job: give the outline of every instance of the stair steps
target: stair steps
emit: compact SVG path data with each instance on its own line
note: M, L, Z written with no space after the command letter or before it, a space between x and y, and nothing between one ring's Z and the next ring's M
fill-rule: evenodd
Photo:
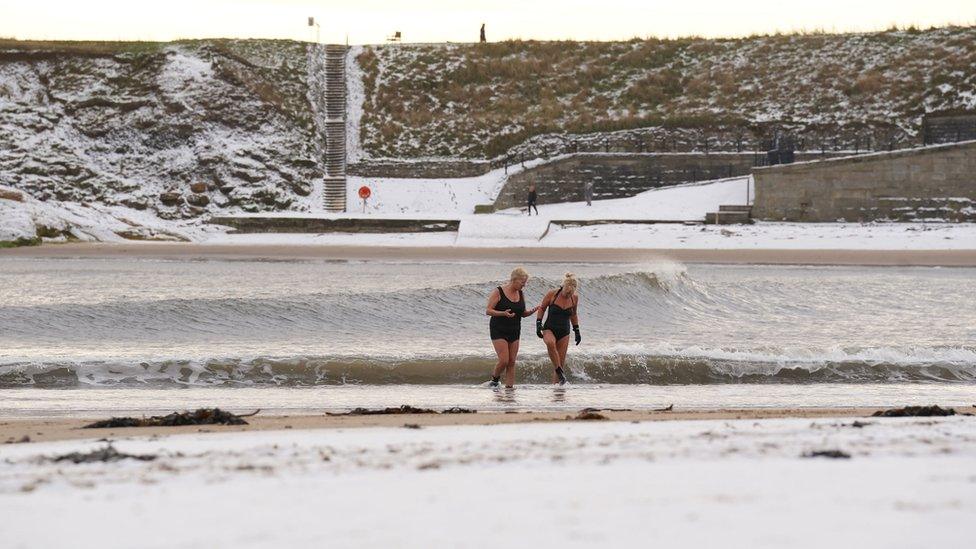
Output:
M742 212L751 214L752 206L750 205L720 205L719 212Z
M752 223L751 214L752 207L748 205L720 205L718 212L707 213L705 217L705 224L712 224L723 225L734 224L748 224Z
M346 212L346 131L345 124L346 102L345 61L348 47L340 45L325 45L325 113L326 117L325 128L325 143L324 160L326 173L323 179L323 207L330 212Z

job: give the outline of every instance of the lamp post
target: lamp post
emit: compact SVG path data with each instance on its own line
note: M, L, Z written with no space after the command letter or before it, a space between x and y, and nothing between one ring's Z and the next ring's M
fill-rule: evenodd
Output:
M308 27L316 27L316 39L315 41L317 45L320 41L320 25L316 22L314 17L310 16L308 18Z

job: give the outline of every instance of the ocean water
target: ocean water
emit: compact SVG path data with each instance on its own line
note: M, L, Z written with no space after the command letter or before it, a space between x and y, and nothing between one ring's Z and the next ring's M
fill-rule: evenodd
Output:
M608 264L527 263L531 277L525 292L530 308L571 269L580 277L582 345L569 349L569 387L558 391L547 385L550 367L532 318L524 319L516 392L493 392L481 386L494 364L484 309L488 293L506 279L514 264L466 262L294 261L3 258L0 262L0 412L38 414L109 409L173 407L213 401L283 410L328 409L367 405L469 405L487 408L653 407L676 401L690 407L796 405L880 405L911 401L976 403L976 268L928 268L681 265L676 263Z

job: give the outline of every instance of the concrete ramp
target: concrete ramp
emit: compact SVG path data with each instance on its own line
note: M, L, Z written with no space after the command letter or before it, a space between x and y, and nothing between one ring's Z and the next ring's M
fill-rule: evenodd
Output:
M509 240L513 241L522 240L530 240L537 241L543 237L549 228L549 219L537 216L501 215L476 215L462 217L458 231L458 241L467 240Z

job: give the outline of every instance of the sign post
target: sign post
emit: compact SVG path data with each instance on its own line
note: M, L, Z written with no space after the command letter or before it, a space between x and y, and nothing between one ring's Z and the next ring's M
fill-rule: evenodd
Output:
M363 203L363 213L366 213L367 200L371 195L371 191L369 187L364 185L358 191L358 196L362 199Z

